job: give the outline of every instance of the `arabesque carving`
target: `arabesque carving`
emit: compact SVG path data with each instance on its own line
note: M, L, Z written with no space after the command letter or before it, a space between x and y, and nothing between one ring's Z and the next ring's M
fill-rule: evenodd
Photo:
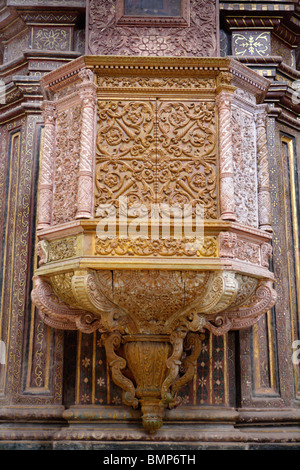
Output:
M183 101L179 102L165 101L114 101L104 102L100 100L98 114L99 124L97 134L96 199L96 208L104 204L117 205L119 197L127 197L129 204L138 203L149 207L151 203L166 204L170 206L186 204L190 204L194 207L198 204L203 207L205 218L217 219L216 142L215 116L214 103L205 101Z
M85 333L100 331L113 381L122 389L123 404L141 409L143 427L153 434L162 426L166 408L179 406L178 391L194 377L205 329L217 336L251 326L275 304L274 276L269 269L271 250L269 190L265 133L265 106L257 105L268 86L268 80L232 59L213 58L135 57L109 57L83 57L45 76L42 81L46 96L54 99L45 103L45 128L41 178L37 253L40 259L33 280L32 299L45 322L54 328L79 330ZM110 48L115 52L139 50L152 38L132 36L124 49L124 35L114 36ZM91 1L91 39L102 23L107 34L104 41L110 41L110 26L107 15L99 20L103 5ZM196 221L202 232L177 234L183 220L177 214L187 205L190 225ZM166 47L180 46L191 53L196 43L184 40L180 28ZM199 28L204 22L210 2L191 2L191 7L199 12ZM102 223L116 223L111 232L101 232ZM168 233L162 230L166 212L170 215ZM89 45L98 51L106 45L98 41ZM146 233L130 232L139 225ZM155 53L160 53L166 44L163 40ZM153 206L157 217L152 225ZM197 47L201 49L202 43L197 36Z

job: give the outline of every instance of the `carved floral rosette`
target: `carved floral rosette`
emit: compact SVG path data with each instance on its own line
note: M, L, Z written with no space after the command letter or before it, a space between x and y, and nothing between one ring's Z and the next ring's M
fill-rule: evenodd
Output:
M178 406L177 391L193 377L201 346L201 336L206 329L217 335L251 326L274 305L276 298L269 261L272 254L269 213L269 188L265 131L265 106L259 105L268 87L268 81L233 59L112 57L82 57L43 77L42 85L48 99L44 106L45 114L44 145L41 168L37 254L40 259L33 280L32 299L45 322L54 328L79 330L88 334L99 329L114 382L123 389L123 404L141 408L144 428L152 433L161 427L165 408ZM180 224L174 215L169 235L162 238L160 221L167 205L172 211L187 204L193 221L201 206L203 227L202 239L174 236ZM154 225L157 237L130 237L128 227L137 227L140 214L135 205L140 203L146 211L159 205L159 216ZM99 237L99 228L103 220L117 222L117 230L105 237ZM126 225L121 223L124 207L119 200L126 197L129 210ZM149 219L141 226L149 234Z

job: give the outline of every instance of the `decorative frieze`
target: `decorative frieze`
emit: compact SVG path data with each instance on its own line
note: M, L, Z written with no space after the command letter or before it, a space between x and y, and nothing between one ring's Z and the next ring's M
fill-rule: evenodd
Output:
M194 238L187 239L185 238L177 240L175 239L165 239L155 240L139 238L135 239L126 238L110 239L103 240L101 239L96 239L95 244L95 254L103 256L142 256L147 257L151 256L160 257L199 257L218 257L218 250L217 237L207 236L202 240L198 240Z
M170 90L188 90L190 91L194 89L199 90L205 90L214 89L216 85L214 78L191 78L187 79L183 77L171 77L173 78L159 77L152 78L150 77L136 77L126 76L118 77L106 76L101 74L97 76L97 84L99 88L108 89L121 87L126 88L144 89L146 87L150 89L154 88Z

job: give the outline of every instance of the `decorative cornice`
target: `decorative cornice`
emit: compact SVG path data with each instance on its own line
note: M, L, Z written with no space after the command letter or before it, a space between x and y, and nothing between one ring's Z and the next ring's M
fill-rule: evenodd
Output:
M157 75L157 73L174 76L174 72L179 75L184 72L188 72L191 77L214 77L218 75L222 72L230 72L233 76L233 81L246 85L258 98L261 103L270 83L266 78L259 75L235 59L229 58L204 58L182 57L139 57L115 56L83 56L65 65L43 77L41 81L43 88L52 91L59 89L61 82L65 86L70 82L74 82L77 78L77 74L84 68L88 68L94 70L97 75L105 74L120 75L120 73L127 75L132 75L145 73L149 76Z

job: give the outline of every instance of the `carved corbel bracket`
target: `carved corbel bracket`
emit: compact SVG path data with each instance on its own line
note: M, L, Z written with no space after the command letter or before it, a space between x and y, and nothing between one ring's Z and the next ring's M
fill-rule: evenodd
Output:
M38 276L34 276L33 281L33 289L31 293L32 301L38 309L38 311L41 317L46 324L54 328L66 330L79 330L85 333L90 333L98 329L102 329L101 319L93 314L92 312L86 311L79 308L72 307L68 304L64 302L57 296L48 280L46 280Z

